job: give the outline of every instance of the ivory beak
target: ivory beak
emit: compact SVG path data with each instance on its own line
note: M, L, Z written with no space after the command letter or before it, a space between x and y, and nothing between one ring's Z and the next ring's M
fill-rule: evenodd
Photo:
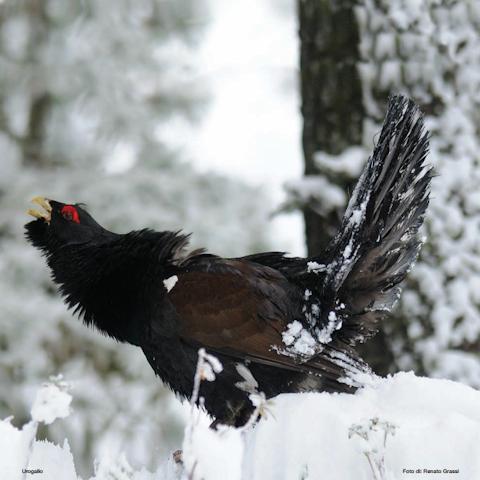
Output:
M46 198L39 196L32 198L31 202L36 204L40 206L45 212L40 212L35 209L30 209L26 212L35 218L44 220L49 224L51 220L51 216L52 208L49 202Z

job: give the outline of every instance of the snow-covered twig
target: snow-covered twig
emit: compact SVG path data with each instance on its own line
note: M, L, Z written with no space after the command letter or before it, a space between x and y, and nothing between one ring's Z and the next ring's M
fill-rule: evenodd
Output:
M397 427L391 422L381 420L377 417L369 419L366 423L352 425L349 430L349 439L355 435L359 436L363 441L363 452L366 457L371 468L374 480L388 480L391 478L385 466L385 452L388 434L394 435Z
M266 416L266 412L268 412L268 402L263 392L257 392L249 395L250 400L255 407L255 408L248 420L243 426L237 429L243 433L246 432L255 425L260 416Z
M185 432L184 444L191 448L193 443L192 439L194 431L199 422L199 413L196 409L197 403L201 408L204 403L203 397L200 397L200 390L201 382L205 380L210 382L216 380L216 374L220 373L223 369L221 362L214 356L206 352L202 347L198 352L198 359L194 378L194 382L191 399L190 400L190 417ZM189 480L194 478L194 472L198 461L194 461L190 469L186 472L186 476Z
M266 417L266 413L271 413L268 407L269 404L264 393L258 391L258 383L248 367L244 364L238 363L236 367L238 373L245 381L235 383L236 387L248 393L249 393L249 398L252 404L255 408L246 424L237 429L243 433L249 430L257 421L260 416Z

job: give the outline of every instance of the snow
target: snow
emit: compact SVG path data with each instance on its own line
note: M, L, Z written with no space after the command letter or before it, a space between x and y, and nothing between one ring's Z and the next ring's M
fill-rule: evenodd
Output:
M319 273L324 271L327 269L326 265L322 264L320 264L317 262L313 261L309 261L308 263L307 261L307 270L308 272Z
M35 434L35 430L32 424L25 425L21 430L16 428L11 424L10 419L6 419L0 422L0 450L2 453L0 456L0 470L5 478L9 480L19 479L21 471L27 465L27 454L30 443Z
M368 198L361 203L361 204L359 208L352 210L351 215L350 213L349 223L353 226L357 227L359 226L361 222L365 217L366 208L368 203Z
M303 327L302 323L296 320L287 325L287 329L282 334L282 341L287 347L286 352L289 354L295 354L305 356L313 355L315 352L316 341L309 331Z
M40 441L36 440L28 464L28 470L41 470L41 474L36 477L32 474L27 476L27 478L38 478L47 480L66 479L76 479L76 471L73 458L67 439L62 446L54 444L48 441Z
M340 329L342 325L342 321L338 318L335 312L330 311L328 315L328 322L326 326L321 329L318 329L317 334L318 341L323 344L327 344L327 343L331 342L332 338L331 336L335 331Z
M321 173L317 175L307 175L300 179L287 182L286 189L289 197L286 203L287 208L301 207L307 204L321 215L325 217L329 212L344 209L348 198L343 188L332 182L329 178L348 181L357 180L367 159L370 152L363 146L353 146L346 149L338 155L331 155L324 152L315 152L315 163Z
M338 155L332 155L325 152L315 152L314 159L316 165L320 171L344 175L348 175L348 178L358 178L365 163L366 155L366 149L360 146L353 146L346 149Z
M178 280L178 276L176 275L174 275L164 280L163 283L168 293L169 292L170 292L176 284Z
M68 416L70 412L70 404L72 399L71 395L63 390L57 385L48 383L44 385L38 392L31 411L32 419L38 422L42 422L48 425L52 423L57 418L64 418Z
M193 409L185 433L182 449L183 466L174 464L171 457L159 458L155 471L132 467L124 453L115 458L107 455L96 463L95 472L90 480L124 479L139 480L179 480L183 478L214 480L325 478L332 480L370 479L399 480L412 477L411 469L419 479L444 478L470 480L480 477L480 392L453 381L418 377L411 373L402 372L387 378L369 377L365 387L352 394L307 393L299 394L284 394L266 401L260 393L251 394L251 400L257 410L251 421L243 428L220 427L216 430L210 429L207 422ZM35 439L37 423L34 419L20 429L13 426L10 419L0 420L0 471L6 480L23 479L22 470L42 470L41 479L78 480L68 441L64 439L63 446ZM52 409L56 409L59 403L58 396L42 394ZM209 364L218 368L216 361L204 356L199 365ZM442 471L434 477L423 469ZM242 374L252 382L247 368ZM261 414L259 421L255 423L256 414ZM57 421L69 422L72 417ZM448 470L458 473L442 473Z
M323 214L345 205L347 197L343 189L329 181L325 177L318 175L309 175L297 180L292 180L286 183L286 188L289 198L285 208L297 208L307 204L319 212Z
M287 325L287 330L282 333L284 343L288 345L289 345L294 342L293 341L295 337L299 335L303 327L301 323L298 321L293 321Z
M233 429L222 427L221 426L217 432L205 426L197 426L194 431L192 438L192 443L184 444L183 451L183 456L185 464L185 471L189 473L192 479L233 480L241 480L244 443L242 435Z
M203 478L293 479L298 478L327 478L331 480L372 479L372 473L367 456L384 467L390 479L410 478L403 469L459 469L459 473L440 475L434 478L452 478L470 480L480 475L480 393L466 386L446 380L435 380L417 377L412 373L401 373L386 379L379 379L355 395L315 393L281 395L267 403L271 414L261 419L257 426L246 433L234 430L214 432L200 426L195 429L193 437L202 448L187 454L187 461L192 464L191 454L202 466ZM414 478L433 478L431 474L419 473ZM230 446L226 454L223 448L224 443ZM302 472L308 472L308 476L302 477ZM225 456L230 460L225 465ZM210 442L210 449L204 442Z
M71 479L77 479L72 455L67 439L63 442L63 446L56 445L50 442L35 440L39 423L50 424L58 418L65 418L71 413L70 405L72 398L65 390L70 386L62 381L60 376L42 386L37 393L36 398L31 410L31 421L24 425L22 429L15 428L10 422L11 418L0 421L0 467L3 479L12 480L27 478L23 475L33 475L38 474L47 480L60 478Z

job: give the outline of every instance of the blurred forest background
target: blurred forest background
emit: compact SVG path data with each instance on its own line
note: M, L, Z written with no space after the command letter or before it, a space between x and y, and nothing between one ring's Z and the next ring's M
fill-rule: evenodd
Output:
M83 201L105 227L121 232L137 228L178 229L194 232L193 244L224 255L240 255L274 248L302 255L304 240L310 253L316 253L334 234L354 182L373 147L389 92L404 92L423 106L431 133L431 160L437 171L426 228L427 241L394 316L364 352L380 373L412 369L420 374L450 378L480 387L480 97L480 4L474 0L271 0L235 2L216 0L4 0L0 6L0 416L14 415L16 426L25 423L36 389L48 376L61 373L74 384L74 413L67 421L52 425L42 433L60 444L67 435L80 473L90 472L93 460L125 451L132 464L151 466L181 443L183 417L179 404L154 376L139 350L104 338L72 318L55 291L42 258L22 238L29 198L39 194L67 201Z

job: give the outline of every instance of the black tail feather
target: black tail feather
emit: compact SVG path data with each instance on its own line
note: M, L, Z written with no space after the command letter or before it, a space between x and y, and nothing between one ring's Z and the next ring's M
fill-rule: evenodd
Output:
M428 151L428 134L424 127L423 116L413 101L401 96L392 96L389 101L387 113L378 142L364 169L351 198L339 232L329 247L327 257L329 261L324 277L318 279L321 286L316 288L322 301L322 311L316 329L323 328L327 325L330 312L334 311L339 321L332 332L332 337L352 345L376 333L378 323L393 306L400 294L400 284L416 260L422 243L419 232L428 204L432 169L426 162Z

